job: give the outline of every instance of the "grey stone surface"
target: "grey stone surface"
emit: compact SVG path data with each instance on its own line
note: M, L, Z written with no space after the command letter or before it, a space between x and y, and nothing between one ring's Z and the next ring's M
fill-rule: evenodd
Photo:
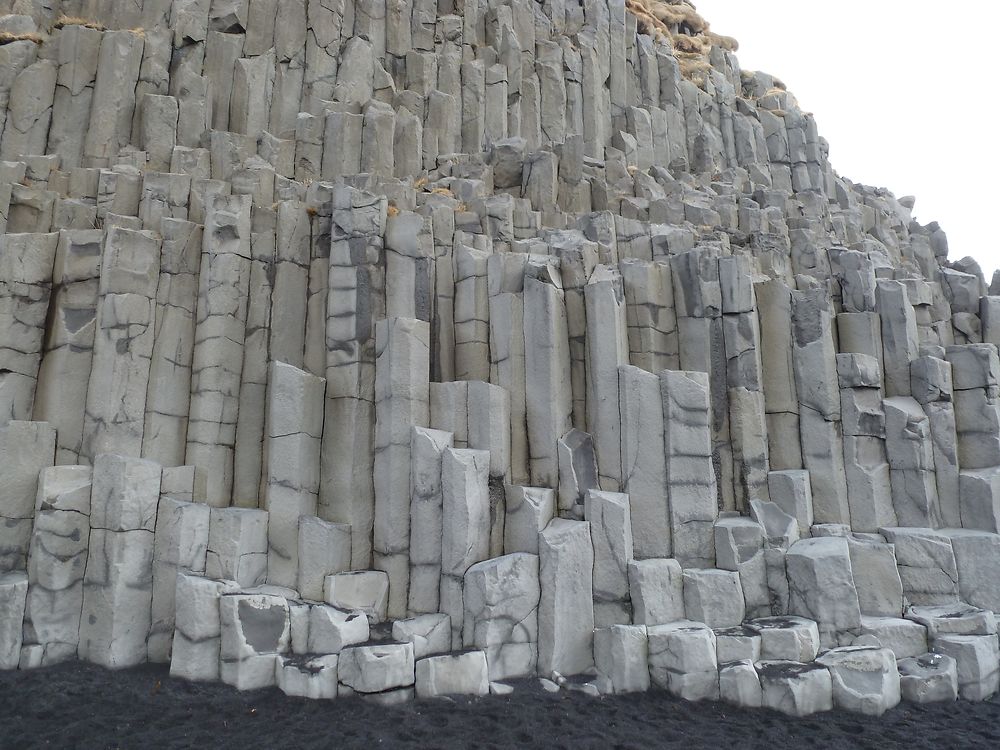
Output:
M993 690L996 636L992 613L1000 607L1000 281L989 286L975 259L950 260L944 230L913 220L913 202L837 175L815 121L772 75L747 71L687 3L597 3L178 0L87 2L1 2L0 103L0 584L0 663L27 669L77 657L114 667L167 660L176 675L323 699L358 693L385 704L450 691L481 694L505 678L537 676L593 694L665 687L678 695L805 714L834 705L878 714L895 700L889 658L923 660L929 648L955 652L952 662L908 664L899 691L917 701ZM809 666L821 646L833 649L828 670ZM684 663L686 643L705 658Z
M816 622L805 618L792 616L763 618L750 622L748 627L759 634L761 659L768 661L783 661L807 663L814 660L820 648L820 633Z
M951 702L958 698L958 681L956 660L951 657L941 654L923 654L925 655L898 660L897 665L900 676L900 686L902 699L909 702L920 703Z
M790 595L789 612L815 620L819 626L822 644L827 647L853 639L861 625L861 610L852 572L848 541L844 538L827 537L801 540L790 548L786 561Z
M606 679L612 693L642 692L650 688L650 678L648 660L648 640L645 626L637 625L613 625L607 628L596 628L594 635L594 650L595 662L599 678Z
M378 693L414 685L414 663L413 648L411 644L391 644L349 647L341 652L338 668L340 682L358 693Z
M683 576L681 565L674 559L631 560L628 565L628 572L631 602L633 607L633 623L649 626L665 624L684 619Z
M653 684L687 700L717 699L719 695L719 679L715 635L711 629L700 623L684 620L669 624L647 627L650 678Z
M816 661L829 669L832 680L834 705L843 710L875 716L880 716L900 702L900 677L893 652L887 649L852 646L830 650L819 657Z
M965 700L976 701L984 700L995 694L1000 688L1000 666L997 639L996 635L943 635L936 639L933 646L934 652L948 656L955 660L957 668L959 695Z
M538 610L538 668L540 673L548 674L554 671L567 675L578 674L593 666L593 641L594 619L593 584L594 551L591 540L590 523L555 519L540 533L539 548L539 573L540 595Z
M800 717L831 710L833 706L833 688L831 675L827 668L818 664L804 664L780 661L767 661L758 663L757 668L762 690L762 705L788 715Z

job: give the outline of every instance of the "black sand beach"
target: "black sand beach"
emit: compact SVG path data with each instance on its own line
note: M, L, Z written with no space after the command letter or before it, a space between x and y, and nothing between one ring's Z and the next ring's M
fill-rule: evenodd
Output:
M542 748L667 748L733 750L789 748L907 748L911 749L1000 748L1000 702L950 704L925 707L904 704L878 720L837 712L796 720L768 711L745 711L714 703L684 703L661 692L595 699L576 693L545 694L534 682L522 683L512 696L475 700L419 701L398 707L385 707L353 698L324 703L288 698L276 690L242 693L221 684L197 684L170 679L166 668L147 666L114 673L91 665L74 663L30 672L0 672L0 749L7 750L38 748L122 749L145 748L189 748L197 750L271 748Z

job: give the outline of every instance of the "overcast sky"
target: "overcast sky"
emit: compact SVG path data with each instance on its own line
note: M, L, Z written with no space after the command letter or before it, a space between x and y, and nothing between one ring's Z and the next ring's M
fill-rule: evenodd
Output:
M980 262L989 281L995 268L1000 267L1000 242L996 228L996 190L1000 161L995 50L1000 29L1000 4L994 0L839 0L823 3L806 0L693 0L699 11L710 22L713 31L736 37L740 43L739 58L743 69L768 71L783 80L805 110L815 114L821 134L830 142L832 164L838 173L854 181L888 188L897 196L916 195L915 216L922 224L937 220L948 235L952 261L970 254Z

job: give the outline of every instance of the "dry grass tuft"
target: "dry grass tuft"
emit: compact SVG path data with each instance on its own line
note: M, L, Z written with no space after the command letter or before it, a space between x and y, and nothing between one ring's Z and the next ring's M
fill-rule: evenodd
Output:
M427 185L429 181L428 177L425 175L417 179L414 183L413 187L418 190L423 188Z
M686 78L691 79L696 76L700 76L708 71L711 67L710 63L705 59L691 58L680 58L679 63L681 74Z
M389 202L387 209L387 213L388 217L395 217L400 213L400 209L393 203Z
M53 28L60 29L70 26L80 26L100 31L106 30L105 25L99 22L75 16L68 16L63 14L53 23Z
M8 44L20 41L30 41L40 46L44 41L44 37L39 34L31 32L27 33L16 34L8 32L0 32L0 45Z
M706 60L714 46L732 52L738 49L738 41L731 37L717 34L711 31L708 23L687 0L626 0L626 10L636 17L639 32L650 36L655 40L671 44L680 63L682 75L700 85L704 80L704 72L710 67Z
M454 198L454 194L449 188L441 187L436 187L428 191L432 194L438 195L442 195L447 197Z
M739 46L739 42L733 37L719 34L709 31L705 33L705 38L710 42L711 46L716 46L728 51L734 52L738 50Z

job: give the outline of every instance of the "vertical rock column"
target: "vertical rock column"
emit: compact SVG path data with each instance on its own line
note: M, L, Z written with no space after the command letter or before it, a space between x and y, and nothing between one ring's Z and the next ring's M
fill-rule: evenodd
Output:
M586 518L589 523L594 557L593 572L593 603L595 626L600 628L618 624L627 625L633 620L629 595L628 564L634 557L632 528L628 495L591 490L586 495Z
M111 668L131 666L144 662L148 654L147 642L151 626L152 566L156 517L162 471L156 463L139 459L105 454L97 457L94 465L89 550L85 578L78 654L80 659Z
M62 169L69 170L81 165L87 131L79 125L89 121L103 33L99 30L77 25L61 28L58 40L58 70L53 104L52 123L48 138L48 150L60 155Z
M713 467L720 507L732 510L735 506L733 448L730 433L727 364L722 315L722 297L719 276L718 250L710 245L671 256L672 276L678 323L680 363L682 368L687 371L708 373L709 377L709 412L712 441Z
M558 483L557 442L571 428L572 397L570 370L569 340L563 291L557 276L546 268L545 279L527 275L524 281L524 305L525 383L529 453L529 468L531 481L534 486L556 487Z
M864 354L848 353L836 355L841 397L841 408L844 437L844 459L852 530L873 533L883 526L895 526L897 521L892 502L889 464L887 460L885 444L885 415L882 404L881 375L876 358Z
M489 299L487 277L487 262L490 254L476 249L459 246L455 252L455 296L454 300L455 380L488 380L490 372L490 342Z
M793 355L794 374L800 409L800 436L804 466L810 473L815 519L817 523L850 524L850 516L844 467L839 381L837 374L832 317L825 287L792 293Z
M18 668L22 651L23 637L22 624L25 610L28 582L26 574L22 571L0 573L0 670L13 670Z
M11 421L0 427L0 573L25 569L35 510L39 473L43 468L52 466L55 452L56 433L48 423Z
M510 292L490 296L490 316L491 382L504 388L508 395L509 408L511 481L516 485L529 482L529 455L527 425L525 369L524 295Z
M712 460L711 405L707 373L664 370L660 375L668 497L673 556L685 567L712 568L715 560L713 524L718 516L718 498Z
M876 309L881 319L881 335L883 351L883 370L886 397L910 396L910 363L918 354L919 337L914 309L910 303L906 287L903 283L886 279L882 279L877 282L876 295Z
M917 401L911 397L900 396L884 400L886 439L886 447L890 468L893 505L899 526L937 528L941 526L941 519L938 500L929 419Z
M208 202L203 239L198 308L193 359L190 410L185 463L203 468L209 479L206 499L211 506L224 507L229 504L233 486L234 452L245 339L251 263L250 232L251 196L215 195Z
M1000 434L1000 360L995 347L990 344L947 346L946 355L952 366L959 463L961 467L960 484L961 519L963 527L996 532L1000 531Z
M2 234L0 238L0 357L4 361L0 378L0 419L26 420L31 418L44 342L45 331L58 238L58 234Z
M323 407L325 380L281 362L273 362L270 366L265 447L264 508L269 511L267 583L295 589L297 585L299 569L298 539L300 517L316 515L320 472L320 453L323 430Z
M750 260L746 255L719 259L723 329L725 345L730 427L734 466L734 491L736 507L745 512L753 500L767 500L768 442L760 347L760 332L753 286Z
M934 468L941 521L944 527L954 529L962 527L960 503L960 476L952 368L950 363L941 358L941 349L934 349L935 356L923 355L911 363L911 392L928 416L933 454Z
M628 494L629 500L634 554L637 559L670 558L672 553L667 456L664 440L663 407L658 376L634 366L626 366L618 368L620 401L622 488Z
M40 646L42 666L77 658L85 570L87 565L90 530L91 490L91 468L83 466L57 466L43 470L39 478L35 520L28 557L28 577L29 587L24 620L24 644Z
M796 388L792 350L791 293L786 284L778 278L755 285L761 343L762 388L764 392L770 467L775 470L794 470L803 468L800 438L800 411Z
M633 259L624 259L619 264L624 286L629 343L629 363L653 374L665 369L678 369L680 365L678 353L678 336L670 266L668 262L658 261L652 262Z
M442 545L442 463L444 451L453 446L453 436L451 432L414 427L411 434L410 453L411 466L410 483L410 539L409 550L410 570L409 575L408 610L412 615L436 613L439 607Z
M388 218L386 230L386 255L385 259L386 275L386 317L413 318L431 323L434 319L435 283L434 238L431 219L412 212L402 212ZM486 338L488 347L488 328Z
M409 575L411 472L411 428L428 426L429 417L429 326L427 322L404 318L393 318L376 323L375 437L374 486L375 491L374 552L375 567L386 572L389 578L388 616L394 619L405 617L408 601Z
M559 273L567 321L567 330L570 364L570 383L572 403L572 426L582 430L589 422L591 414L588 402L590 383L589 371L591 362L588 352L588 311L586 297L586 288L598 262L597 244L571 236L556 235L551 239L552 245L549 252L559 258ZM543 159L534 163L538 171L525 170L525 196L529 197L528 187L536 175L547 175L548 171L541 166L548 161ZM625 330L616 331L612 346L616 349L628 346ZM624 319L611 323L616 329L624 327ZM552 155L544 152L539 156L545 156L554 163ZM562 118L565 114L561 112L552 116ZM617 359L623 360L622 354L618 354ZM619 291L622 285L619 279L618 285ZM548 202L547 194L542 201ZM562 85L561 75L558 82ZM622 299L616 303L622 305Z
M272 279L271 303L272 309L269 319L269 349L271 357L294 367L304 367L306 323L311 313L310 307L314 295L310 294L312 236L310 223L329 223L328 217L310 216L310 211L304 204L294 201L283 201L278 206L273 265L268 269ZM321 275L324 289L329 275L329 246L321 259L327 262L315 264L317 281ZM315 295L324 309L315 311L317 318L322 318L324 332L326 313L326 295ZM325 333L318 347L325 350ZM320 370L321 374L325 369L325 352Z
M100 453L114 453L137 457L141 454L146 408L146 400L155 332L156 299L160 268L161 242L153 233L113 227L107 233L103 250L99 306L92 371L88 391L82 456L92 461Z
M304 319L291 317L304 306L304 298L297 308L291 305L290 320L276 324L272 315L277 277L276 246L280 241L273 232L266 230L251 233L251 253L248 309L244 347L235 441L232 503L236 506L254 508L261 506L264 482L263 463L269 365L271 361L281 361L296 367L301 364L302 349L300 333ZM280 351L273 345L278 338L277 331L281 331L282 339L289 345ZM290 242L285 252L293 251L294 245ZM305 297L304 288L299 296ZM280 233L280 212L279 208L279 237ZM279 304L287 301L281 297ZM296 338L299 345L296 352Z
M98 300L102 242L105 233L101 230L62 230L59 235L53 279L54 289L44 352L39 372L34 411L34 419L49 422L57 432L56 464L76 464L82 447L84 416L93 357Z
M622 420L619 401L619 367L628 363L629 345L625 314L626 310L622 278L616 270L606 266L597 266L584 289L586 308L586 422L588 430L594 437L601 488L617 493L623 483L624 475L621 457L622 434Z
M162 244L160 258L160 276L157 290L155 332L146 401L145 423L143 433L142 456L168 466L182 465L184 460L191 389L192 362L203 236L201 226L182 220L167 218L161 221Z
M462 648L464 602L463 595L463 582L465 574L472 565L488 559L490 540L490 503L488 482L489 468L489 454L484 451L446 448L442 460L442 544L440 602L439 611L451 616L452 648Z
M297 261L300 257L306 264L308 277L305 283L305 299L296 299L302 280L292 273L292 288L281 290L279 278L275 277L274 285L278 295L273 300L273 312L280 324L287 326L291 332L286 343L278 343L278 336L271 336L272 350L286 352L292 365L302 356L302 368L316 375L324 376L327 365L327 336L330 274L334 207L331 197L333 186L328 183L315 183L308 188L304 217L299 213L294 230L293 243L286 247L284 238L288 217L279 213L279 220L276 252L279 262L289 254ZM299 234L303 218L308 219L308 237ZM301 304L305 304L305 324L302 333L302 319L297 315ZM299 237L308 247L297 248L294 242ZM300 336L302 336L302 355L297 353Z
M327 329L327 383L325 423L332 428L325 430L322 446L321 483L318 515L323 519L352 525L352 568L365 570L371 563L375 504L373 483L375 407L375 322L385 310L383 272L383 236L387 215L387 199L339 186L333 193Z
M117 158L120 148L129 142L136 101L135 92L140 73L145 37L133 31L120 30L104 32L101 42L89 122L84 143L84 159L88 166L109 166Z
M155 663L170 663L175 626L177 578L179 574L204 575L210 526L210 507L202 503L183 501L167 494L167 484L171 479L165 470L161 479L161 492L156 521L152 568L152 615L148 649L148 660Z
M593 641L594 619L593 584L594 550L589 523L555 518L539 535L539 568L540 597L538 613L538 672L547 677L554 671L566 675L580 674L593 666Z

